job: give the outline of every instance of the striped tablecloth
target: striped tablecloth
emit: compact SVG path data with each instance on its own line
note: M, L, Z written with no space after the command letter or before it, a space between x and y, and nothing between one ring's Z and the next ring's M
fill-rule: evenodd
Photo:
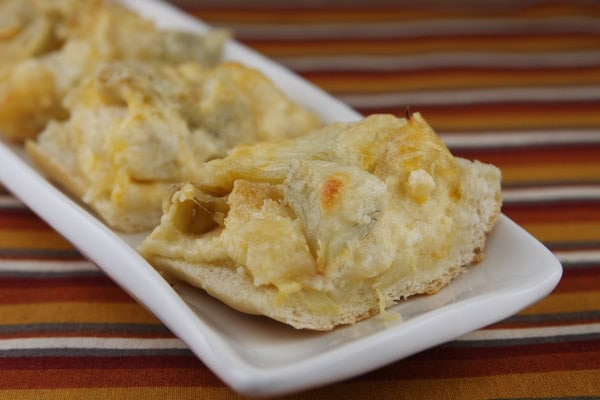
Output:
M393 2L384 0L308 1L179 0L174 3L211 24L232 28L237 39L275 59L366 114L382 112L403 115L406 106L421 112L457 155L493 163L502 168L504 179L505 213L547 245L563 262L564 277L552 295L509 319L349 381L298 394L296 398L384 398L431 399L600 397L600 3L592 1L467 1L447 3L434 0ZM130 399L232 399L238 396L209 371L175 336L6 190L0 191L0 399Z

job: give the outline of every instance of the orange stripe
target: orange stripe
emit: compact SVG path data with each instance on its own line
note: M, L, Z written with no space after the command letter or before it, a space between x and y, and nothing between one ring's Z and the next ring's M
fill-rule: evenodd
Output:
M366 397L373 398L424 399L429 400L433 398L470 400L494 397L510 397L523 398L569 396L596 396L600 381L600 369L589 369L588 370L560 371L542 373L508 374L479 377L436 379L399 379L395 381L367 381L353 380L309 391L289 398L302 399L316 398L326 400L336 400L342 398L354 399ZM0 391L0 397L15 400L38 398L83 398L91 400L110 400L140 398L147 400L173 398L185 400L202 398L228 400L246 398L221 385L214 387L201 386L197 383L165 385L147 383L144 387L132 387L126 383L122 385L112 385L94 370L86 370L90 375L90 379L96 378L94 386L85 388L65 388L58 385L56 389L4 390ZM23 379L34 381L47 373L24 371ZM100 382L104 383L105 387L97 387ZM156 377L152 381L161 377L155 372ZM10 375L18 375L18 371Z
M564 105L564 108L541 105L537 107L529 107L525 105L515 105L510 108L493 110L490 106L486 109L480 109L476 106L467 106L460 108L447 109L439 108L434 110L428 107L419 107L427 120L438 132L449 131L507 130L516 129L573 128L593 128L600 125L600 113L597 108L588 107L584 103L578 108ZM397 115L404 115L404 106L401 110L393 111Z
M587 182L594 183L600 181L600 162L595 163L589 163L562 165L564 164L549 164L516 166L502 165L499 166L502 172L502 180L504 185L510 185L540 183L574 182L583 183Z
M534 223L526 222L522 226L539 240L546 242L585 241L596 241L600 240L600 222L566 222L559 222L561 223L545 222Z
M520 313L524 315L545 314L567 313L571 312L592 311L598 310L598 304L600 304L600 291L587 291L583 292L553 293L536 304L529 307Z
M160 323L157 319L148 311L136 303L108 303L66 302L56 302L52 303L20 304L0 305L0 324L62 323Z
M54 231L24 230L8 230L0 229L0 249L29 249L33 248L38 249L58 249L62 250L75 248L67 240Z

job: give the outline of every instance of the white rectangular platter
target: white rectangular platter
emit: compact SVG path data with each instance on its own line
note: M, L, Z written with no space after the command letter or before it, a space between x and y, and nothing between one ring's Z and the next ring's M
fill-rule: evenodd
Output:
M510 316L548 294L558 284L562 271L560 263L544 246L506 217L502 215L487 243L485 261L471 269L434 296L419 297L399 304L391 309L402 316L403 322L389 323L378 317L326 333L298 331L268 319L239 313L208 296L200 290L182 284L171 287L135 250L146 234L123 235L109 229L90 212L45 179L33 166L20 146L0 140L0 181L29 207L58 231L126 291L153 313L180 338L221 379L241 394L252 396L270 396L286 394L346 379L385 365ZM261 70L272 79L293 99L319 113L326 122L358 120L360 115L279 65L231 40L226 46L225 59L238 61ZM125 4L165 28L205 32L209 27L165 3L153 0L124 0Z

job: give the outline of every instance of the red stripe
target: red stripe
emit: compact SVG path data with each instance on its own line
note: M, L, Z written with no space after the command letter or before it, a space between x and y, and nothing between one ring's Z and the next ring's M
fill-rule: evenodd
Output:
M0 261L5 260L17 260L21 261L26 260L61 261L81 261L86 259L76 249L54 250L40 250L40 253L36 252L33 248L31 252L26 249L19 249L15 251L9 251L4 254L0 251Z
M21 389L52 388L117 387L168 386L223 387L223 383L194 357L171 357L167 356L147 357L46 357L0 358L0 367L2 374L0 381L0 389L7 389L16 388Z
M0 370L8 370L12 369L17 370L31 370L51 368L56 369L75 369L84 368L92 366L97 370L106 369L123 368L127 369L144 368L193 368L201 370L206 369L200 360L190 352L188 355L135 356L109 357L95 357L85 356L77 357L73 356L55 357L0 357Z
M19 210L4 210L0 211L0 229L25 229L48 230L53 230L50 226L36 215L28 210L17 209Z
M546 352L542 350L539 354L532 355L520 354L513 355L503 354L506 349L499 347L494 358L485 356L491 351L487 348L480 348L475 350L476 355L470 359L461 358L453 359L423 359L416 357L396 363L388 367L363 376L360 380L375 381L392 381L406 379L454 378L488 376L507 374L511 374L577 370L590 370L598 368L598 359L600 359L600 351L594 351L584 350L576 352L567 352L560 354ZM466 349L460 349L462 353Z
M23 288L36 289L53 288L71 286L87 287L94 286L115 286L115 283L102 273L95 274L92 276L69 276L65 277L57 276L37 276L11 277L9 276L0 278L0 288ZM71 273L70 271L66 271L67 273Z
M503 212L512 219L521 224L526 223L551 222L595 222L600 221L600 200L594 200L592 201L564 201L553 203L524 203L522 204L508 203L503 204Z
M14 304L71 301L112 302L135 302L132 298L104 275L92 277L46 278L0 278L0 304Z
M120 386L124 387L185 385L190 386L222 386L222 382L193 357L58 357L4 358L0 360L3 378L0 382L0 387L7 389L13 387L24 388L79 387L97 387ZM483 348L457 348L439 347L395 363L359 378L364 381L378 381L427 378L449 378L493 375L507 373L524 373L592 369L597 368L600 351L598 341L550 344L528 346Z
M584 268L579 268L565 269L562 277L559 283L555 289L555 292L568 292L591 291L596 291L600 290L600 263Z

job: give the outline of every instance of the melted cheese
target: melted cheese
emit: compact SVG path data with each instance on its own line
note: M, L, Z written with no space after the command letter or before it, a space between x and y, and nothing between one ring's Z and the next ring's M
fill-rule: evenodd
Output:
M159 64L130 62L101 64L95 74L67 96L65 102L71 117L65 122L51 124L39 137L36 145L50 156L58 159L68 173L78 178L82 198L94 207L112 226L116 225L110 214L127 213L131 215L156 214L135 229L150 229L158 223L162 193L170 183L195 179L201 164L208 159L223 157L234 144L254 142L269 137L285 137L302 135L319 125L319 118L288 100L266 77L254 70L235 63L226 63L210 69L196 63L187 63L177 67ZM274 131L268 121L274 121L274 127L288 120L294 124L285 129ZM253 105L261 102L270 107L257 107Z
M208 265L216 260L228 260L219 265L232 265L244 267L255 286L275 286L283 296L299 291L306 297L324 294L340 286L371 284L374 290L383 290L401 277L414 271L416 260L422 269L430 268L453 247L454 212L460 200L460 176L455 159L418 113L408 121L385 115L371 116L358 123L334 125L297 139L235 147L226 158L209 162L200 167L194 183L181 190L194 191L199 198L202 193L215 193L228 204L223 225L214 223L214 229L192 234L184 229L174 235L171 220L181 206L176 195L166 202L163 222L142 245L141 252L151 260L155 255ZM186 239L170 246L163 238L175 236Z
M104 62L133 60L174 65L192 61L211 67L220 61L223 45L228 36L227 32L217 31L202 35L183 32L160 30L152 23L112 1L92 0L6 0L0 3L0 98L0 129L9 138L22 141L36 136L51 119L64 120L68 115L62 104L64 96L87 76L93 73L98 63Z

